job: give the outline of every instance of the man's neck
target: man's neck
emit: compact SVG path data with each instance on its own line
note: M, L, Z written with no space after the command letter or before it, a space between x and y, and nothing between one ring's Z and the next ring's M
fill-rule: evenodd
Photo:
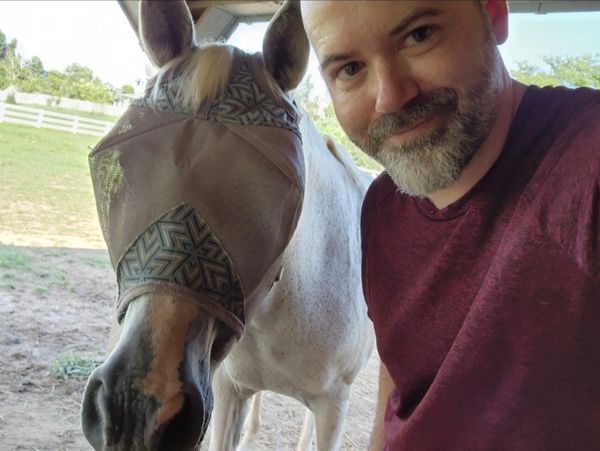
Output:
M431 193L428 197L433 204L439 209L446 207L459 199L475 186L488 171L497 159L502 151L513 119L525 91L526 86L510 78L505 71L503 91L499 99L498 112L495 122L486 140L463 171L459 179L451 185L443 189Z

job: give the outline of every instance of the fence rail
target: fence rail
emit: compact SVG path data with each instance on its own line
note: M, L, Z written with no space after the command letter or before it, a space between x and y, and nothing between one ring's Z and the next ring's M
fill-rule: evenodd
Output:
M38 128L47 128L97 136L103 136L111 129L114 123L108 121L104 121L38 109L0 102L0 123L5 122L21 124L34 126Z

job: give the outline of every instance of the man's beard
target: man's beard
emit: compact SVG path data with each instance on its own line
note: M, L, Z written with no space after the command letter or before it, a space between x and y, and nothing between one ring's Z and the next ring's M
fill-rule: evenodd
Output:
M443 88L427 93L421 93L406 104L401 112L385 114L372 123L357 137L351 137L354 143L382 164L400 191L415 196L423 197L449 186L456 181L488 136L496 117L497 107L495 80L496 64L496 49L492 39L488 38L486 53L486 60L476 84L470 88L465 97L464 105L459 109L459 95L453 88ZM431 118L442 121L434 129L411 141L401 144L389 144L384 142L393 134L407 130Z

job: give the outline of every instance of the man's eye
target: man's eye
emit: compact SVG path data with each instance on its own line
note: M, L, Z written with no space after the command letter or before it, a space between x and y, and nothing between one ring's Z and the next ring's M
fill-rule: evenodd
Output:
M432 28L427 26L423 26L418 28L417 28L410 33L407 37L405 41L405 45L408 46L415 45L423 42L428 39L432 32Z
M339 70L337 71L336 76L338 78L350 78L357 74L361 67L362 66L358 63L356 62L352 62L345 65Z

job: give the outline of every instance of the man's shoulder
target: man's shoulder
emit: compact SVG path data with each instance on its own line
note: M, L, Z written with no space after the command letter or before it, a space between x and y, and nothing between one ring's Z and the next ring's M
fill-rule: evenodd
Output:
M527 87L527 95L535 96L539 103L544 104L550 101L560 107L569 109L587 107L600 107L600 90L589 87L583 87L573 88L561 86L554 86L540 87L532 85Z
M541 122L552 127L546 130L544 132L559 131L569 128L583 131L591 129L595 131L599 130L598 120L600 113L600 90L590 88L544 87L529 86L526 93L527 98L526 107L529 117L527 123L533 115Z
M529 207L527 211L533 215L542 232L556 243L589 275L597 277L598 263L594 256L598 250L597 223L597 208L600 173L600 91L592 89L542 88L535 93L540 110L539 130L532 134L523 151L539 148L540 160L523 199Z
M564 88L554 88L549 91L559 98L558 102L553 102L549 104L557 103L558 106L554 114L554 130L549 132L553 137L554 144L558 149L564 164L570 168L570 173L583 175L587 173L596 178L600 169L600 90L585 88L572 89ZM580 164L586 160L586 164Z
M531 85L527 90L513 124L509 140L511 146L515 146L528 153L534 151L553 159L578 159L588 156L591 160L600 162L600 90L585 88L572 89L564 87L550 87L540 88Z

